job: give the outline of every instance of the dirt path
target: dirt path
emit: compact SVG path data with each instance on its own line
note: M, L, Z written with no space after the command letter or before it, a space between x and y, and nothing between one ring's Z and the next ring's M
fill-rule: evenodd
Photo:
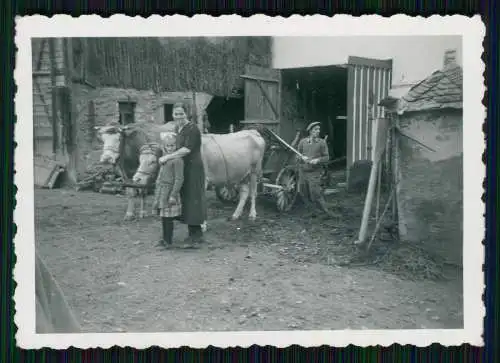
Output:
M259 220L252 224L245 222L230 223L224 220L232 209L210 198L210 229L206 236L209 244L198 250L161 250L154 246L160 234L160 223L153 218L130 222L122 221L126 203L124 197L66 190L35 190L37 247L61 285L86 332L109 332L116 331L139 332L213 330L355 329L458 328L462 326L460 279L443 282L405 280L374 268L351 268L335 266L332 262L349 253L352 239L358 229L362 200L345 202L337 207L342 219L334 222L303 218L298 212L280 216L263 201L258 204ZM185 238L185 226L179 226L175 231L177 239Z

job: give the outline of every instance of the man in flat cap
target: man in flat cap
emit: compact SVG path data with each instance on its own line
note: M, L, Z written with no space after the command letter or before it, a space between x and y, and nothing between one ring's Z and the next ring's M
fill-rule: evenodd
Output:
M323 169L323 165L329 161L329 154L328 147L325 140L319 137L321 126L321 122L312 122L307 126L306 130L310 135L301 140L298 145L297 149L302 155L299 171L299 191L306 206L313 207L316 203L324 213L331 217L335 216L329 209L324 198L323 191L321 185L321 177Z

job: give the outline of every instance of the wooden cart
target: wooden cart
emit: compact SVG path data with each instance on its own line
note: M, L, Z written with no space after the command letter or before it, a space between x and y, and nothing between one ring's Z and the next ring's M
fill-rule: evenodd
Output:
M297 157L273 131L263 126L257 128L266 141L266 150L263 161L263 171L262 176L258 185L258 192L259 196L266 196L275 199L276 208L281 212L286 212L292 209L297 199L298 191L298 168ZM239 192L236 186L230 185L215 188L216 195L219 200L225 203L237 203L239 196ZM290 146L296 148L300 139L300 132L298 131L294 140Z

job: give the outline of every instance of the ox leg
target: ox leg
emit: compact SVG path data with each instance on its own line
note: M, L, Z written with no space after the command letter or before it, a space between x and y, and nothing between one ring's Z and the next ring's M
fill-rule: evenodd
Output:
M249 185L245 183L244 183L240 185L240 196L238 204L236 209L233 214L231 220L236 220L240 218L249 195Z
M253 221L257 218L256 207L257 185L257 176L255 173L251 173L250 176L249 188L250 190L250 205L249 220Z
M145 212L146 192L142 191L141 190L140 197L140 207L139 218L145 218L147 215L146 210Z
M127 220L131 220L134 218L135 200L134 190L131 188L126 188L126 192L127 198L128 203L126 213L124 219Z

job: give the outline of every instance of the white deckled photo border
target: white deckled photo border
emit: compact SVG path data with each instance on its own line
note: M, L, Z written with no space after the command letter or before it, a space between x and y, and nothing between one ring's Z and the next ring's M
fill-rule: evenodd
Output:
M14 244L17 261L13 271L17 286L14 294L15 306L16 342L21 348L34 349L45 347L64 349L72 346L80 348L127 346L143 349L155 345L166 348L185 346L203 348L210 345L218 347L247 347L254 344L281 347L297 344L306 347L325 345L342 347L352 344L363 347L374 345L388 346L394 343L422 346L438 343L446 346L467 343L477 346L483 346L483 324L485 309L482 297L484 290L484 277L483 273L485 224L484 216L485 206L481 199L486 168L481 158L485 148L482 126L486 116L486 110L482 103L485 87L483 74L485 66L482 60L485 27L480 17L450 16L412 17L404 15L397 15L387 18L375 15L356 17L347 15L327 16L292 16L288 18L257 15L245 18L236 15L216 17L197 15L191 18L178 15L165 17L153 16L147 18L116 15L106 18L95 15L74 18L67 15L57 15L50 18L42 16L17 17L15 41L17 47L16 64L14 75L17 88L15 103L17 122L15 126L15 183L18 189L14 218L17 228ZM445 330L361 330L317 331L248 331L226 332L152 333L65 334L35 334L35 251L32 86L31 37L201 36L249 35L262 36L345 36L392 35L459 35L463 38L464 120L464 172L463 286L464 296L464 328Z

